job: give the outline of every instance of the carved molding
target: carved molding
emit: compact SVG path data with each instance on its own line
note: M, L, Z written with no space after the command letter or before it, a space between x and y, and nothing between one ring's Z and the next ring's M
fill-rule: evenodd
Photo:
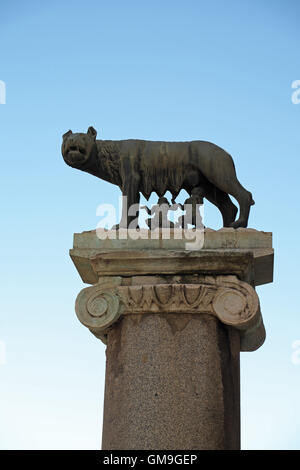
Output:
M155 285L123 286L118 289L125 305L125 313L141 313L145 312L164 313L189 313L206 312L211 313L210 304L216 292L216 287L202 284L157 284Z
M204 281L199 284L165 284L130 286L122 286L117 289L125 307L123 314L148 312L167 313L208 313L217 316L223 323L241 328L245 328L256 314L259 308L259 304L257 295L254 289L247 284L238 280L234 282L226 280L226 276L218 276L216 280L208 281Z
M206 276L196 284L186 283L182 284L172 283L150 284L121 286L122 277L100 278L98 283L81 291L77 297L75 309L79 320L104 342L109 328L118 320L121 315L150 313L207 314L214 315L223 323L241 330L241 339L247 349L243 349L243 343L240 350L249 350L256 349L264 341L264 329L262 324L258 297L254 289L248 284L239 280L234 276ZM256 330L257 326L261 330L258 336Z

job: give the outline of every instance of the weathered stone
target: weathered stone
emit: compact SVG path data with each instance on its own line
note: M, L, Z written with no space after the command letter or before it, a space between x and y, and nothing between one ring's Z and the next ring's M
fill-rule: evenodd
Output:
M76 299L76 312L79 319L92 333L107 344L107 355L103 432L103 449L165 449L240 449L239 352L256 350L266 338L255 285L273 281L273 254L271 234L248 229L222 229L218 231L208 229L204 231L203 248L198 250L186 250L186 243L190 241L190 235L180 239L174 231L170 240L165 239L163 231L159 231L157 239L147 239L145 231L139 233L145 238L121 240L99 240L94 231L75 234L71 256L83 280L93 285L82 290Z
M103 430L103 449L153 449L158 450L183 449L240 449L239 358L239 336L236 330L228 329L212 316L205 315L148 314L142 315L131 315L123 317L108 333Z
M181 238L175 238L179 233L171 229L169 239L163 238L163 233L161 229L159 239L149 239L150 230L140 230L140 238L134 239L132 234L127 235L127 239L99 239L95 230L74 234L74 245L70 255L83 281L89 284L97 283L99 276L122 275L149 274L155 274L163 272L167 274L175 274L179 272L209 272L213 263L213 271L219 274L235 274L241 279L256 285L272 282L273 278L273 259L272 234L251 229L223 229L216 231L209 229L205 229L203 235L203 247L199 250L187 250L186 246L191 240L191 234L187 239L187 231L179 231Z
M216 317L224 324L239 330L240 337L241 351L252 351L261 346L265 338L265 332L260 311L258 296L255 291L249 284L239 281L236 276L204 276L194 275L191 279L184 275L179 278L179 276L160 277L146 282L147 276L142 276L143 280L135 284L137 278L127 278L125 283L121 277L100 277L98 283L81 291L76 300L76 312L79 319L96 336L106 343L110 327L122 316L136 314L147 315L151 313L160 314L188 314L199 315L208 314Z

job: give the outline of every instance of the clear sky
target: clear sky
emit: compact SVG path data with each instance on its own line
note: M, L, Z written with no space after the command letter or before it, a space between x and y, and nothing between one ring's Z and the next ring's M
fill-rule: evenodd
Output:
M0 2L0 34L1 46L0 79L6 83L6 104L0 104L1 206L0 386L0 448L6 449L95 449L100 447L105 363L105 346L77 321L74 310L75 297L84 286L68 254L74 232L96 228L96 207L102 203L118 204L120 189L66 166L60 154L61 136L67 129L82 133L91 125L98 129L98 138L109 139L190 140L197 139L211 141L226 149L234 158L239 179L251 191L256 202L251 211L249 227L273 232L275 253L274 283L258 288L267 335L266 343L257 352L241 354L242 444L243 449L300 449L300 357L298 353L300 336L299 275L299 150L300 104L292 103L292 82L300 79L299 28L300 3L296 0L229 0L73 1L10 1ZM205 202L205 225L216 229L221 227L221 217L215 207Z

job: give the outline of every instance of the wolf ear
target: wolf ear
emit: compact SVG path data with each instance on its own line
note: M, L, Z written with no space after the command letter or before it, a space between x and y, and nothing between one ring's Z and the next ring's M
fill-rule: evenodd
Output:
M62 138L64 139L71 134L72 134L72 131L70 130L68 131L64 134L63 134Z
M91 136L95 139L96 139L97 133L97 131L91 126L90 126L87 131L87 134Z

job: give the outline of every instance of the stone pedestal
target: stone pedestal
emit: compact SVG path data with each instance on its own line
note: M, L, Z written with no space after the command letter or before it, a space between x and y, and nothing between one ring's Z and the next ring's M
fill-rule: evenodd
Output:
M71 256L84 282L94 284L80 292L76 301L76 312L79 319L95 335L107 344L107 356L102 449L167 449L240 449L240 417L239 352L256 350L266 338L255 285L272 282L273 270L273 255L271 234L248 229L222 229L218 231L206 230L202 250L186 250L185 239L155 240L146 239L132 240L100 240L94 231L75 234Z
M112 329L108 336L104 417L103 426L103 449L228 449L238 449L240 444L239 393L239 339L237 331L225 328L216 318L209 315L179 314L147 314L138 314L128 315Z

